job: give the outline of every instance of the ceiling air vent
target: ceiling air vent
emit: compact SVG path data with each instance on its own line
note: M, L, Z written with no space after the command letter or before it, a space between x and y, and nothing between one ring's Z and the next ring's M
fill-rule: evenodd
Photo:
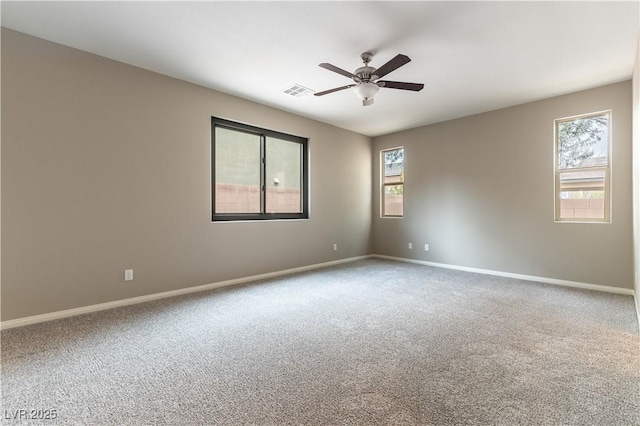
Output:
M295 84L290 87L284 90L283 93L295 97L302 97L310 94L313 93L313 90L298 84Z

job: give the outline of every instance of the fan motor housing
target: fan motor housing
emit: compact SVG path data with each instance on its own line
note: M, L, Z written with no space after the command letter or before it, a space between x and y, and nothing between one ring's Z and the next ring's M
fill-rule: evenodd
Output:
M359 78L354 78L352 79L358 83L361 82L374 81L379 77L375 74L376 68L368 66L364 66L355 70L354 74Z

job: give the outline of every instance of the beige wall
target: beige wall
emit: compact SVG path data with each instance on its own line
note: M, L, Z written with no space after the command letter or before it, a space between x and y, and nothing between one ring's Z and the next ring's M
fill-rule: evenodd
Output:
M2 237L2 321L372 253L418 259L447 264L628 288L633 286L631 123L632 91L637 115L640 90L627 82L375 138L372 151L370 138L83 52L2 29ZM210 117L214 115L309 138L311 158L311 221L210 223ZM553 222L553 119L605 109L613 109L613 204L611 224L558 224ZM402 145L406 150L405 219L379 219L379 150ZM135 268L135 281L123 283L123 269ZM422 250L423 243L431 244L429 253ZM338 253L330 249L333 242L339 245Z
M371 224L371 139L354 133L9 30L2 29L2 321L230 279L367 254ZM214 115L309 138L311 181L311 220L238 223L210 223L210 117ZM123 283L123 269L134 268L135 281ZM338 244L339 252L331 250L334 242Z
M374 253L460 266L632 289L633 281L631 123L631 81L612 85L379 137L374 139L373 246ZM613 116L612 202L612 224L554 223L553 148L553 119L610 109ZM405 217L401 219L383 219L379 217L379 150L397 146L405 146ZM423 250L425 242L430 245L429 253ZM407 248L408 241L413 243L413 251Z

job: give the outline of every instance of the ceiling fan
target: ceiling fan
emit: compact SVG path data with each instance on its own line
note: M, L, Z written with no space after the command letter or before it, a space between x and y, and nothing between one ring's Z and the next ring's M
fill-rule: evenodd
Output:
M357 96L362 100L363 106L367 106L374 103L374 97L380 88L388 88L415 91L423 90L424 84L381 80L379 79L411 61L409 57L405 55L399 54L379 68L374 68L368 65L373 58L373 54L369 52L364 52L360 56L364 65L351 73L328 63L322 63L318 66L350 78L356 83L340 87L335 88L320 92L314 93L315 96L321 96L350 88L353 88Z

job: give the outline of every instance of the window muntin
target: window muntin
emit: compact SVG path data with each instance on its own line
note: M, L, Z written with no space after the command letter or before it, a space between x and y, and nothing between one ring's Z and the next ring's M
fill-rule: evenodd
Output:
M611 112L607 111L575 117L555 120L555 221L582 222L610 222L610 207L611 203L610 184L611 164L610 160L611 142L610 122Z
M287 219L301 219L308 218L307 171L307 139L230 121L212 117L212 221Z
M382 199L381 206L381 217L403 217L404 211L403 201L404 189L404 148L400 147L381 151L381 160L382 190L381 195Z

